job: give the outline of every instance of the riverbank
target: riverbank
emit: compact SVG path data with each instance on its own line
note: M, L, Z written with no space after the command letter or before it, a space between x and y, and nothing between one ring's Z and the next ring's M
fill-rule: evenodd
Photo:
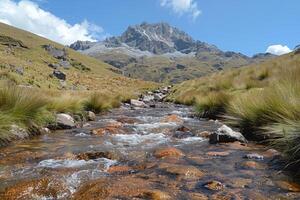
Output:
M50 131L50 129L72 128L82 126L83 123L91 119L95 114L120 106L122 102L128 101L133 98L137 98L139 94L146 90L155 88L154 86L144 87L140 86L136 88L125 87L127 91L121 89L118 91L113 90L91 91L71 91L49 90L18 86L11 83L0 83L0 146L6 145L12 141L16 140L25 139L35 135Z
M178 103L195 106L198 116L203 117L225 120L227 124L240 129L244 136L249 139L267 143L283 153L288 161L288 166L294 166L296 171L298 169L300 157L299 150L300 112L300 81L299 54L295 52L260 64L259 66L251 66L225 71L195 80L188 81L176 86L168 100Z

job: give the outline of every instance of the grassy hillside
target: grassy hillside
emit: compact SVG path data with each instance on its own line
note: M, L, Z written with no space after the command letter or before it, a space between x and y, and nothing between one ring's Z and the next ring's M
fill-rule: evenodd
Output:
M150 81L170 83L179 83L183 81L198 78L218 71L224 69L243 66L247 65L251 62L257 63L261 61L260 59L252 59L251 61L242 57L228 57L225 62L224 58L216 54L209 52L202 52L195 56L169 57L161 55L148 56L137 58L132 57L125 54L120 53L112 51L108 53L100 53L90 54L91 56L103 61L111 64L121 69L126 76L140 79Z
M58 44L28 32L0 23L0 51L1 79L11 79L19 84L54 89L61 88L61 85L58 79L49 76L53 71L53 69L47 65L53 63L58 63L59 61L48 53L43 47L43 45L51 45L59 49L63 49L65 47ZM72 60L75 64L80 63L87 67L90 71L84 71L73 66L68 69L60 68L61 71L67 75L65 86L66 89L77 89L100 90L105 89L117 91L118 90L133 88L135 90L137 86L141 88L146 88L152 85L151 83L125 78L111 71L113 67L95 59L78 53L71 49L67 48L66 51L69 59ZM12 45L8 44L11 42L3 42L5 36L9 36L9 39L19 41L27 48L13 46L13 41L11 41ZM18 68L22 68L24 71L23 76L16 72Z
M53 122L55 113L59 113L63 112L75 115L83 116L86 110L91 111L98 112L121 105L120 102L135 97L143 91L157 87L157 84L128 78L113 72L118 70L109 65L90 57L83 55L63 46L28 32L0 23L0 144L12 140L15 136L11 131L14 125L28 130L32 133L36 133L36 127L41 127ZM58 58L48 50L46 50L45 45L59 52L64 52L64 58ZM63 78L58 78L53 75L54 70L64 74ZM68 62L67 68L58 64L62 62ZM56 69L52 69L54 65Z
M300 132L300 52L294 52L283 56L269 60L258 65L253 65L236 69L229 70L194 80L184 82L175 87L173 93L169 98L174 101L180 103L195 105L197 111L200 116L212 118L223 117L230 123L240 128L244 135L252 139L264 140L265 139L285 154L291 163L296 163L300 162L299 144Z

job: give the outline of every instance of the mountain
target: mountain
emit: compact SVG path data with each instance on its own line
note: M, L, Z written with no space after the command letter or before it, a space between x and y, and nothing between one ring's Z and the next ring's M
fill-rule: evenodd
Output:
M260 62L274 56L261 54L253 57L249 57L240 53L232 52L224 52L213 45L203 42L195 40L186 33L166 23L157 23L153 24L143 23L141 25L129 26L125 32L121 36L108 38L103 41L94 43L90 42L78 41L69 46L74 49L103 61L120 69L124 75L131 77L160 82L168 82L175 83L203 76L210 73L228 68L244 66L253 63Z
M145 87L150 87L154 84L121 76L119 70L103 62L75 51L72 49L61 45L54 42L33 34L2 23L0 23L0 81L7 80L14 82L25 87L36 87L48 89L83 90L103 90L114 91L119 90L134 91L137 89ZM84 50L83 46L89 49L91 45L87 42L83 42L76 46Z

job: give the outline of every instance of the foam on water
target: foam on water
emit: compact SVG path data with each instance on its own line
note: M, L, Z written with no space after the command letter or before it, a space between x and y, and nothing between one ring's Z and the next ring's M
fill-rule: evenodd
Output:
M139 145L143 143L145 143L145 145L152 145L150 146L161 144L166 142L169 141L169 138L163 134L161 133L156 133L158 134L152 133L146 135L134 134L117 134L113 136L113 141L114 139L117 143L117 145L127 145L134 146Z
M201 142L205 140L204 138L200 137L188 137L186 138L180 139L179 141L184 143L188 143Z
M105 167L106 168L115 163L116 163L116 161L107 159L105 158L98 158L100 159L92 160L87 160L89 161L81 160L60 160L52 159L44 160L38 163L38 167L53 168L76 168L88 165L97 164L103 164Z
M77 134L74 136L81 137L87 137L91 135L84 133L82 132Z

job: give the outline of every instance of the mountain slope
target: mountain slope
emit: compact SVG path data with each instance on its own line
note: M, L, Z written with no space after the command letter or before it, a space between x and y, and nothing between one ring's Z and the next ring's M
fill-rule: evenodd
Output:
M90 90L103 90L107 89L111 91L115 91L125 89L135 90L140 88L153 86L153 84L137 80L130 79L113 72L120 72L116 68L95 59L79 53L73 50L46 39L25 31L0 23L0 62L1 70L0 79L4 80L8 79L15 82L20 85L54 89Z
M227 68L244 66L245 65L262 61L270 57L263 54L257 55L251 58L240 53L232 52L223 52L215 46L195 40L190 36L184 32L166 23L158 23L154 24L142 23L142 24L129 27L121 36L108 38L105 41L96 43L79 41L71 45L70 47L83 53L94 57L112 65L122 70L124 75L131 77L160 82L170 82L175 83L203 76L203 75Z

